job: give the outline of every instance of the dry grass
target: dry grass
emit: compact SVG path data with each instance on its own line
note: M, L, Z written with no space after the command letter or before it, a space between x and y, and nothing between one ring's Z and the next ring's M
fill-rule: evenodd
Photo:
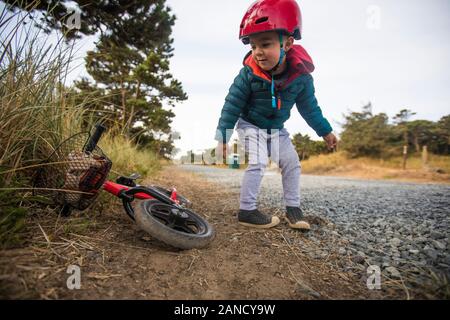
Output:
M389 179L422 182L427 182L450 183L450 157L429 154L428 163L425 167L420 156L410 156L407 161L406 170L402 170L402 157L397 157L385 160L383 159L373 159L365 157L355 158L350 158L343 152L332 153L334 154L314 156L302 162L302 172L309 174L349 176L370 179Z
M100 146L103 150L113 162L113 170L117 173L128 175L134 172L137 172L145 177L153 174L160 169L164 162L159 160L156 154L146 149L139 149L133 142L121 135L113 136L107 132L100 142Z
M33 26L28 13L19 10L14 13L8 13L4 5L0 12L0 27L11 32L0 33L0 209L0 247L15 237L15 233L24 228L22 210L27 207L32 198L29 190L32 185L31 177L43 160L47 159L59 144L67 138L78 132L86 131L89 123L93 123L92 113L85 107L97 98L93 96L80 97L73 89L64 85L73 58L74 46L64 42L64 36L60 34L57 43L53 43L52 38ZM107 133L99 144L113 162L115 171L126 174L137 171L143 175L152 174L161 167L155 154L149 151L138 150L131 141L119 135ZM107 197L101 197L100 201L105 201ZM12 244L19 243L15 239Z

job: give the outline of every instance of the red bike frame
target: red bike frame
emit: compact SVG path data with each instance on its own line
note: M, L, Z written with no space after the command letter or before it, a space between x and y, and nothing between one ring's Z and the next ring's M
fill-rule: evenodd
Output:
M123 191L126 191L132 188L130 187L110 181L107 180L103 185L103 189L108 192L114 195L115 196L120 197L120 193ZM137 193L136 192L135 197L139 199L154 199L153 197L147 194L143 193ZM178 202L177 199L177 192L175 188L173 188L170 197L173 201Z

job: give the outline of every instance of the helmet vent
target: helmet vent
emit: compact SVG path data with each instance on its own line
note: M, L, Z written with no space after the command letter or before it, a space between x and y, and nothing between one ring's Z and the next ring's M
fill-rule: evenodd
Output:
M268 21L268 17L264 17L257 19L255 22L255 24L258 24Z

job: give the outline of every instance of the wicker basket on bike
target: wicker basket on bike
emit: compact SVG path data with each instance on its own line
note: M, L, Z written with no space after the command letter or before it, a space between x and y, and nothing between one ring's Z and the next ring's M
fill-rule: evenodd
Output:
M37 171L33 180L34 194L51 198L55 204L67 210L73 209L84 210L90 206L98 196L99 192L109 173L112 165L111 161L99 147L92 143L94 137L87 132L82 132L74 135L63 141L41 165Z

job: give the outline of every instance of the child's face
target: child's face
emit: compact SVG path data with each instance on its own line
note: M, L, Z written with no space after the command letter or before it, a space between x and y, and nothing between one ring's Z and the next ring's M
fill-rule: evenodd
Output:
M274 68L277 64L279 60L280 54L280 43L279 34L276 32L263 32L265 33L254 34L249 37L251 46L253 59L255 60L259 67L266 71L269 71ZM284 47L287 52L292 44L293 38L289 36L288 41L283 40L284 43ZM283 39L287 38L283 36Z

